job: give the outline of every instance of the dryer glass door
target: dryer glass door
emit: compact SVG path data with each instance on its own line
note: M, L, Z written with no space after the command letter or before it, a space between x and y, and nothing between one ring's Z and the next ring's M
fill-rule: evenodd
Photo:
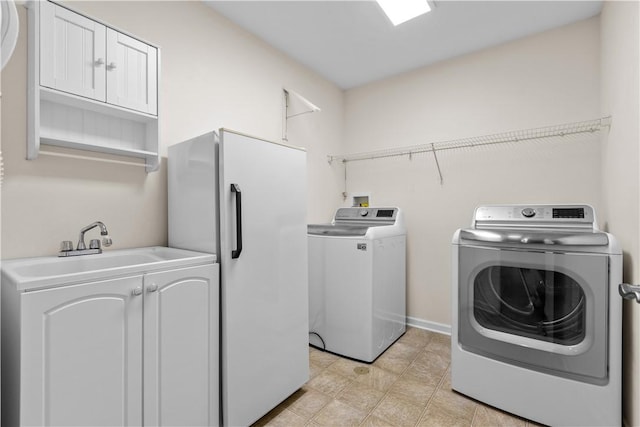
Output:
M600 254L546 252L499 249L495 247L460 246L458 304L459 345L470 351L524 367L593 383L607 383L608 256Z
M561 272L542 268L518 267L499 265L490 265L478 272L473 282L473 315L478 324L485 328L567 346L576 345L584 340L586 331L586 295L579 283L568 275Z

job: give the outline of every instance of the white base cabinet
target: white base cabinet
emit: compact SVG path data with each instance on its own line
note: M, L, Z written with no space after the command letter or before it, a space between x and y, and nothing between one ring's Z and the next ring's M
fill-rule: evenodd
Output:
M20 292L5 283L2 290L2 426L215 426L219 424L218 353L218 324L219 272L217 264L205 265L26 292Z

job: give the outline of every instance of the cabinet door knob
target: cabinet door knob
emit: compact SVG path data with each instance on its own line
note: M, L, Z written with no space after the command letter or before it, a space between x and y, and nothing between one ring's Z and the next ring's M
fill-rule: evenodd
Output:
M104 65L105 62L104 62L103 58L98 58L95 62L94 64L99 67L100 66Z
M115 62L111 62L107 65L107 69L109 70L113 70L117 68L117 64Z
M147 292L152 293L152 292L156 292L158 289L158 285L155 283L151 283L147 288Z
M132 290L132 294L133 296L137 296L141 295L143 291L142 288L143 287L137 287Z

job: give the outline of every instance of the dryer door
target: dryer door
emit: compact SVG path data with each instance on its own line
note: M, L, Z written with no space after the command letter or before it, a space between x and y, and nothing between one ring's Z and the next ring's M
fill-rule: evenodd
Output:
M471 246L460 246L458 319L459 323L459 345L466 350L527 368L598 384L606 383L608 372L607 350L608 336L608 256L601 254L578 253L536 252Z

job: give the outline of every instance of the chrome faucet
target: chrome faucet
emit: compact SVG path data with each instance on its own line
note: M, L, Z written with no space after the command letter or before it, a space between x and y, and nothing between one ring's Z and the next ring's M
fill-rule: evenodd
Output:
M85 227L80 230L79 238L77 246L77 250L85 250L86 246L84 240L84 234L88 231L96 227L100 227L100 233L103 237L103 244L107 247L111 245L112 241L107 230L106 226L101 221L97 221ZM99 247L99 240L98 242L98 249ZM98 239L94 239L93 242Z
M81 229L80 232L77 247L74 251L72 241L63 241L61 244L61 249L59 253L60 257L85 255L92 254L98 254L102 252L100 240L98 239L91 239L88 250L84 240L84 236L86 232L96 227L99 227L101 236L103 236L102 243L105 247L111 246L112 242L106 227L101 221L97 221Z

